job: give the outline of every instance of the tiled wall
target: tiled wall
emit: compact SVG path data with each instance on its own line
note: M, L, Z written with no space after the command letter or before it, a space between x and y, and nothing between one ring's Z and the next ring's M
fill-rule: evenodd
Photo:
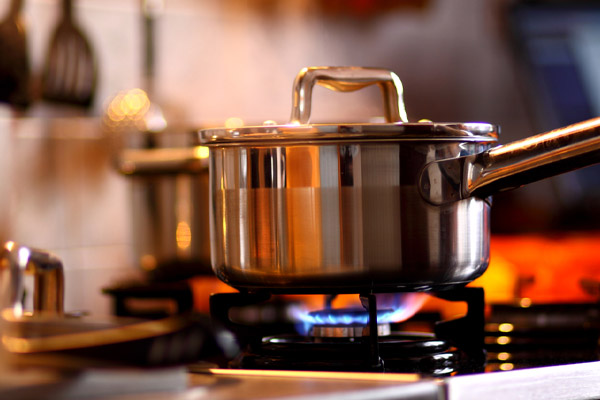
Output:
M65 269L66 309L108 313L108 302L100 293L100 288L111 284L137 270L132 267L128 188L127 183L115 173L109 161L109 153L97 119L84 118L66 119L21 118L16 119L0 118L1 163L2 195L0 199L0 219L2 226L0 233L2 241L13 240L28 246L50 250L62 259Z
M237 116L252 124L269 119L284 122L289 118L293 77L306 65L357 65L386 67L396 71L404 82L409 119L480 120L503 124L506 140L528 133L529 126L515 76L510 51L505 43L497 12L503 1L458 0L449 1L431 0L425 9L401 9L363 19L319 14L313 2L306 0L271 2L276 6L270 13L253 6L254 1L220 0L168 0L156 20L156 91L153 98L164 108L171 125L180 127L221 125L227 117ZM78 110L51 107L39 101L22 117L15 120L7 108L0 110L1 170L0 235L33 246L49 248L64 258L67 270L67 309L86 309L99 313L108 312L108 302L100 293L100 288L137 269L131 253L130 203L127 182L113 171L100 118L107 101L119 91L142 85L141 20L138 1L76 0L76 16L92 43L99 61L100 81L92 117L72 118L83 113ZM376 89L341 96L318 88L314 95L314 120L350 119L364 121L383 112ZM57 0L27 0L24 13L34 74L39 74L60 4ZM2 13L10 1L1 1Z

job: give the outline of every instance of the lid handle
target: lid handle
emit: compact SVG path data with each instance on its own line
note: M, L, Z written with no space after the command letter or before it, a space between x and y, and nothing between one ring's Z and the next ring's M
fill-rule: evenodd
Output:
M355 91L371 85L376 84L381 88L384 99L385 115L387 123L398 122L408 122L403 99L403 86L397 75L389 70L363 67L308 67L302 69L296 77L293 90L293 104L290 124L306 124L310 121L312 89L315 83L332 90L344 92Z

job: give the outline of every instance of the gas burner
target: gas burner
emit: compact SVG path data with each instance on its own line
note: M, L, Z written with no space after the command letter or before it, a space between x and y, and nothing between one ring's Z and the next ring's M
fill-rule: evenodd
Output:
M350 308L341 308L336 309L327 309L310 312L308 315L314 321L308 335L314 338L357 338L365 336L370 336L370 326L367 325L369 318L369 313L365 310ZM382 316L391 314L393 310L377 310L378 321L377 326L377 336L386 336L391 334L391 326L389 322L379 322Z
M364 361L369 359L369 349L365 345L363 339L351 338L318 338L318 340L305 336L293 335L280 335L263 338L261 346L250 348L229 365L234 368L252 369L313 370L342 371L370 371L370 365ZM464 360L464 355L446 341L437 339L432 333L394 333L378 340L380 353L386 372L419 373L430 376L445 376L458 371Z
M358 325L314 325L311 330L310 335L317 340L324 338L356 338L370 335L370 331L369 327ZM385 336L390 335L391 331L390 323L385 323L383 324L377 324L377 336Z
M430 333L407 333L399 330L399 324L387 321L385 315L391 314L389 309L377 310L377 297L373 294L360 295L360 301L365 309L330 309L326 303L325 310L305 314L310 317L310 324L303 334L285 333L264 325L246 326L231 320L231 309L269 303L270 293L220 293L211 296L211 314L213 319L232 331L243 350L227 367L249 369L317 370L328 371L367 371L420 373L426 376L445 376L458 372L482 372L485 364L484 335L484 312L483 290L479 288L463 288L433 294L443 300L467 302L467 315L457 319L437 322Z

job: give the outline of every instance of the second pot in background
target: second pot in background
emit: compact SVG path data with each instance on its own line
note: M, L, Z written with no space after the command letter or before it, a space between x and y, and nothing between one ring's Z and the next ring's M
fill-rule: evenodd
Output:
M130 149L122 151L118 160L118 170L130 178L132 183L132 200L133 238L134 250L139 264L152 280L177 280L204 274L212 274L210 267L210 244L208 220L208 172L207 161L208 153L203 146L182 148Z

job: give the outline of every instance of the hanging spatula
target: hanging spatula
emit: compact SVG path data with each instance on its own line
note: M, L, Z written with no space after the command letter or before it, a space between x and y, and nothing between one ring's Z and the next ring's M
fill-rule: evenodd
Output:
M23 108L29 105L31 101L31 94L29 88L29 60L27 51L25 30L20 17L20 11L22 7L22 0L12 0L7 15L0 23L0 101L8 103L15 106Z
M97 80L97 69L96 60L91 45L81 29L75 22L73 16L72 0L62 0L62 15L52 38L45 65L42 81L42 96L46 100L88 107L93 103Z

